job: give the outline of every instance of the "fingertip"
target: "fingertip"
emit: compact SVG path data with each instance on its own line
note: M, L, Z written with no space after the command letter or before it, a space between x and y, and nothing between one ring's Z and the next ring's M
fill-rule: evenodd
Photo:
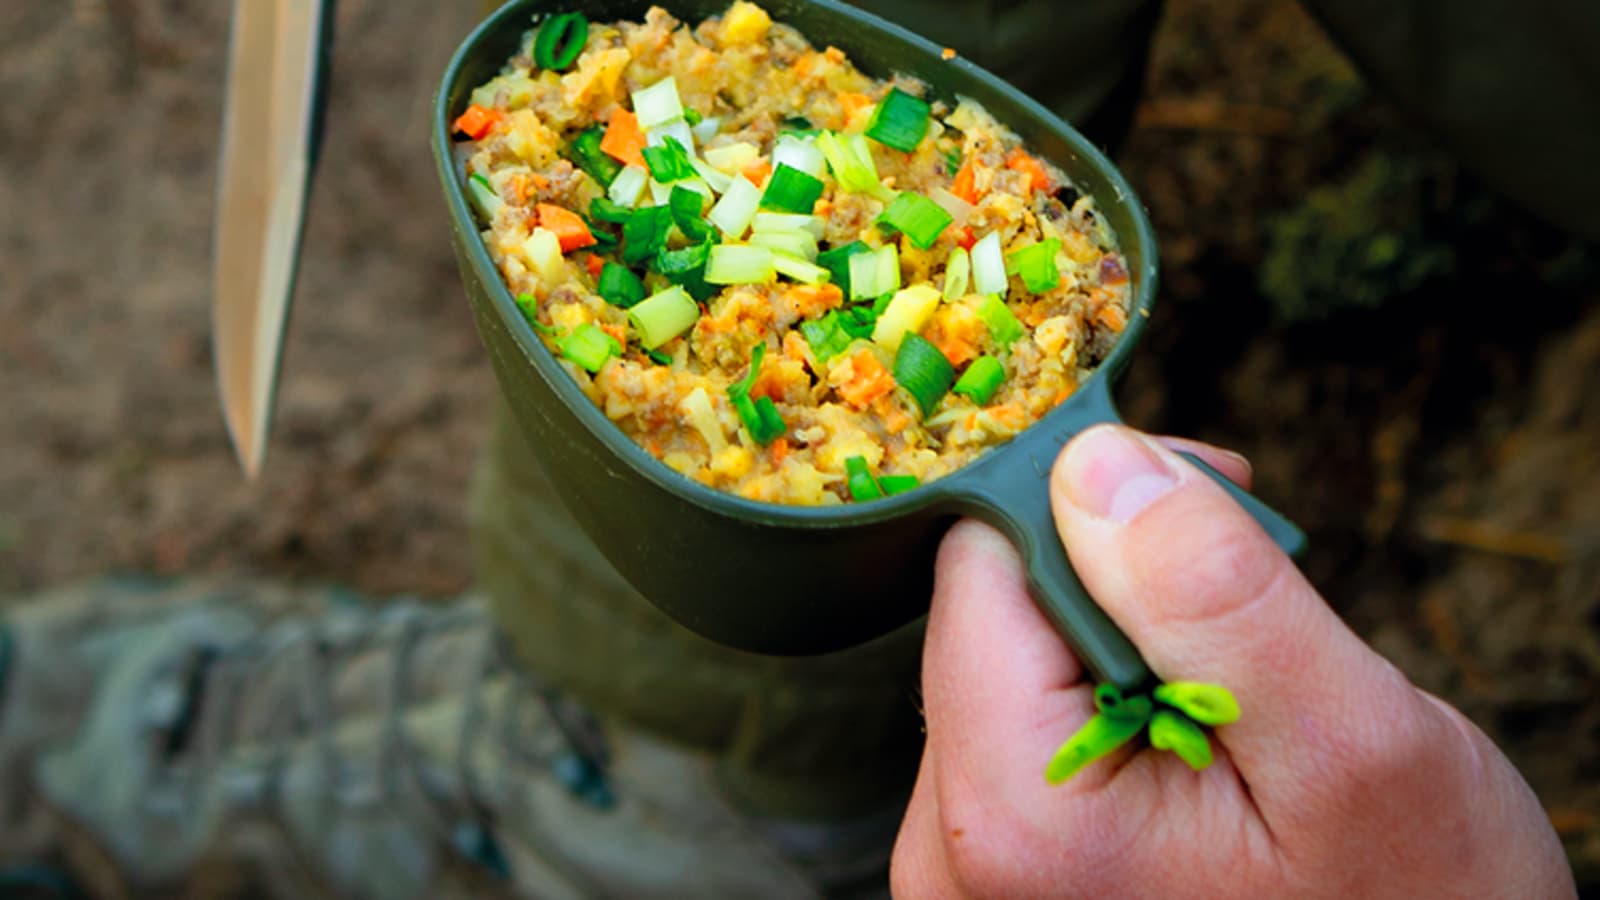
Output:
M1253 466L1247 457L1240 453L1203 442L1178 437L1154 435L1150 439L1172 451L1193 455L1209 465L1238 486L1249 490L1253 483Z

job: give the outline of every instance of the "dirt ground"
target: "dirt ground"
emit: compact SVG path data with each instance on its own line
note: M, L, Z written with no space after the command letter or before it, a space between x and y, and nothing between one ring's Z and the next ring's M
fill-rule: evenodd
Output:
M1368 90L1309 18L1289 0L1170 0L1134 133L1119 155L1162 235L1165 287L1149 340L1123 398L1132 422L1234 446L1255 459L1259 493L1298 521L1313 538L1306 570L1348 620L1421 684L1461 707L1507 750L1543 798L1585 884L1600 888L1600 392L1600 281L1594 255L1486 194ZM208 257L228 4L195 0L77 0L0 6L0 413L0 592L16 595L90 573L240 571L349 584L372 594L452 595L471 584L463 495L492 413L493 385L458 285L426 146L425 105L446 57L471 24L475 2L341 0L331 118L314 197L266 475L253 485L239 477L215 404L208 335ZM1392 230L1427 268L1353 283L1323 257L1340 252L1320 196L1355 206L1350 243ZM1317 316L1262 272L1301 286L1332 278Z

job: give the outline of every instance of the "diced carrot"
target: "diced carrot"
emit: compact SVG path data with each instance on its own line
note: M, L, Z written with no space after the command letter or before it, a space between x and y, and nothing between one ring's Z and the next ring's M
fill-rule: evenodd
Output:
M1059 405L1072 396L1075 392L1075 388L1062 388L1053 398L1051 403L1052 407Z
M771 460L774 465L780 465L790 450L787 439L780 437L773 442L769 449L771 456Z
M530 173L528 177L532 182L536 189L543 190L550 186L550 180L546 177L538 173Z
M941 51L941 58L947 61L953 59L957 56L957 52L954 48L944 47Z
M764 187L772 172L772 167L769 161L764 158L758 158L743 169L742 175L758 188Z
M617 324L600 323L598 327L625 347L627 343L627 332L624 326Z
M990 407L987 412L991 420L999 424L1018 429L1023 427L1028 423L1025 413L1021 407L1014 403L1007 403Z
M600 144L601 150L624 164L645 167L645 162L642 152L646 145L646 138L638 123L637 115L618 106L613 112Z
M976 175L973 159L966 159L957 171L949 191L959 198L970 204L976 204L979 198L975 182Z
M966 340L960 336L948 333L941 333L933 343L946 357L952 365L958 367L976 357L976 349Z
M537 204L539 226L555 233L559 241L561 250L564 254L578 248L595 245L597 241L582 218L569 210L550 204Z
M887 430L892 434L897 434L911 424L911 419L906 413L902 404L896 403L887 394L878 398L872 405Z
M843 301L843 291L836 285L828 284L818 285L796 285L788 289L800 317L811 319L839 306Z
M1054 182L1038 159L1030 155L1019 147L1013 149L1007 157L1006 163L1007 168L1025 173L1029 176L1029 183L1032 190L1049 192L1054 190Z
M875 399L893 391L895 384L893 378L870 349L862 349L851 357L852 372L849 380L837 388L839 395L857 409L866 409Z
M966 226L962 226L961 228L954 231L955 242L964 249L970 250L975 244L977 240L976 235L970 227Z
M873 105L874 101L867 94L856 92L842 92L837 95L840 106L844 114L846 126L862 110Z
M585 263L586 269L592 277L598 279L603 271L605 259L595 254L588 254Z
M504 116L501 112L473 104L452 124L452 132L465 134L473 140L482 140Z

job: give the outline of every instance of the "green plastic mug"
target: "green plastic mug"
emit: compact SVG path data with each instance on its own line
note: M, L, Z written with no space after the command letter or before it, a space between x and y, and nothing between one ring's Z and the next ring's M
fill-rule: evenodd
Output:
M894 498L830 507L796 507L755 502L714 490L676 473L631 442L581 391L523 318L489 255L463 192L464 179L452 151L451 122L464 110L471 88L496 75L538 15L569 11L574 0L514 0L490 16L462 43L445 72L432 115L432 146L452 224L455 250L480 334L514 419L569 510L612 564L640 593L682 624L713 640L752 652L793 655L836 651L880 636L927 612L937 542L957 518L968 515L994 525L1015 543L1025 561L1031 595L1094 677L1132 691L1152 678L1139 653L1083 589L1059 540L1049 506L1047 479L1053 461L1069 437L1094 424L1119 420L1110 394L1144 330L1156 293L1158 266L1153 231L1143 208L1120 173L1089 141L1029 97L964 59L943 59L940 47L870 14L830 0L764 0L775 20L794 26L816 46L836 45L870 76L904 73L924 81L937 98L977 100L1092 197L1119 239L1133 286L1128 327L1101 366L1070 398L1026 431L957 472ZM1223 485L1286 551L1300 553L1306 539L1296 527L1191 456L1189 460ZM648 0L585 0L581 8L593 21L642 20ZM690 23L724 12L729 0L665 0L669 12Z

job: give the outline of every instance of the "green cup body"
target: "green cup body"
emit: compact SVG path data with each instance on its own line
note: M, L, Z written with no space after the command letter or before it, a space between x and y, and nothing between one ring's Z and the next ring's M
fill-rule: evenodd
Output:
M817 46L838 46L866 73L880 77L902 72L926 81L937 98L974 98L1091 196L1119 240L1133 285L1129 324L1107 359L1079 392L1022 435L957 473L895 498L838 507L792 507L752 502L707 488L676 473L635 445L587 399L523 319L481 242L451 151L450 122L460 113L472 88L497 73L537 14L570 10L573 0L519 0L501 8L466 39L445 73L431 121L436 162L452 222L454 244L475 319L501 390L527 442L573 516L616 569L644 596L689 629L735 648L770 654L817 654L850 647L887 633L927 611L937 541L958 515L984 512L984 504L1033 483L1041 492L1055 450L1075 432L1113 416L1108 385L1124 368L1148 317L1156 286L1156 252L1148 219L1123 177L1087 139L1020 92L962 59L945 60L938 47L863 11L825 0L769 0L763 4L776 20L794 26ZM581 4L591 21L641 19L651 3L635 0L602 0ZM661 4L690 24L725 10L727 0L674 0Z

